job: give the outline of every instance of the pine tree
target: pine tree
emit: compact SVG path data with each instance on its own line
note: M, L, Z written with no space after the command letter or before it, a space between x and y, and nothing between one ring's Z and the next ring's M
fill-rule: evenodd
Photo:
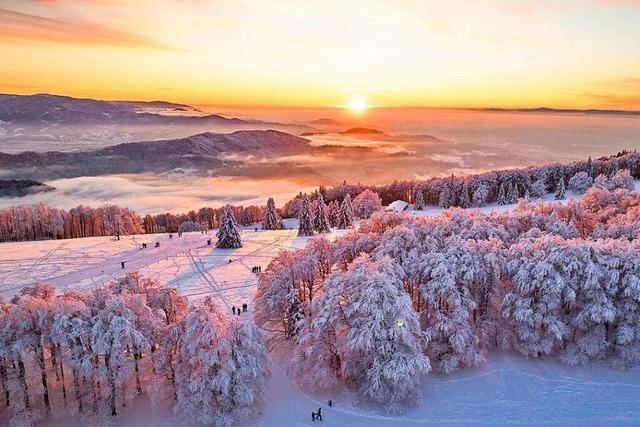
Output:
M465 180L463 184L462 190L462 194L460 195L460 199L459 206L463 208L469 208L471 205L471 197L467 180Z
M452 204L453 195L452 194L451 187L448 181L443 184L443 186L439 195L438 206L444 209L449 208Z
M415 210L421 210L424 208L425 204L424 195L423 191L419 190L418 190L416 191L415 192L415 197L414 206Z
M508 190L507 196L507 200L509 204L513 204L517 202L519 195L518 187L517 183L513 183L513 185L509 185Z
M561 200L565 198L565 186L564 179L562 176L558 182L555 193L555 200Z
M506 183L502 182L499 188L499 190L497 200L498 205L506 205L507 203L506 193L505 184Z
M312 236L314 233L314 219L313 214L310 207L310 203L308 198L306 195L303 200L301 208L298 214L299 225L298 236Z
M267 205L263 220L262 225L263 230L279 230L283 229L282 221L277 212L273 198L268 198Z
M590 156L589 157L587 163L586 169L586 173L587 173L589 177L594 178L594 167L593 162Z
M244 226L250 226L252 223L251 217L249 213L248 209L245 208L243 211L241 219L241 225Z
M314 217L314 228L316 232L321 233L326 233L330 232L330 221L326 206L323 198L322 193L318 193L316 208L316 211Z
M337 228L341 229L345 229L353 225L353 209L351 201L351 198L349 194L347 194L344 199L340 207L338 215L338 221Z
M224 210L219 229L217 233L218 242L216 244L216 248L238 248L242 246L240 236L233 213L230 205L226 205Z

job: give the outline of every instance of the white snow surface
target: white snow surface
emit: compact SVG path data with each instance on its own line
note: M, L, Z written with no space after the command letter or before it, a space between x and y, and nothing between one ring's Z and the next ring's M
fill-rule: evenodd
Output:
M423 399L421 405L409 409L401 416L388 416L383 408L369 406L348 393L316 395L305 394L285 373L283 366L272 360L270 388L267 392L267 404L261 417L244 424L248 426L311 426L311 412L322 406L323 418L321 425L332 426L479 425L637 425L640 414L640 368L619 372L601 364L573 367L546 360L527 360L517 356L499 353L489 355L487 363L476 368L463 370L449 375L429 374L423 383ZM210 295L215 296L223 310L247 302L251 311L251 299L258 280L250 268L259 264L264 268L279 251L304 246L310 238L297 236L296 221L287 221L288 230L255 232L251 227L241 231L243 247L238 249L215 249L215 233L187 233L170 239L168 234L125 236L119 241L105 237L52 241L0 243L0 296L8 298L24 286L40 282L52 283L60 293L68 289L89 289L133 271L156 278L196 301ZM151 407L148 397L141 397L118 417L116 424L126 426L162 426L185 425L184 421L174 415L169 405ZM414 213L420 216L438 214L442 209L429 208ZM52 425L80 425L76 420L51 420ZM511 209L511 206L488 206L483 211ZM335 230L328 237L333 238L344 231ZM334 407L328 408L327 399L333 399ZM143 242L148 243L148 249L140 249ZM159 248L153 247L156 241L161 243ZM121 261L125 261L125 269L121 269ZM213 245L205 244L210 237Z

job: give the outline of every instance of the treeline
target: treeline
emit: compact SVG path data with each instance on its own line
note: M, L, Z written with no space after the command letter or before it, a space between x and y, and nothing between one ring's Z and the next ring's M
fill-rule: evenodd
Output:
M537 358L555 358L572 365L605 359L620 367L640 364L640 240L640 194L625 190L590 189L578 203L521 203L511 212L485 214L476 210L451 209L438 216L418 218L404 213L380 212L361 224L359 229L331 242L321 237L311 240L306 248L277 255L261 276L254 303L256 323L265 329L270 347L293 346L289 370L302 386L312 389L348 388L366 399L387 405L393 411L420 399L419 380L431 370L447 373L483 362L495 348Z
M343 184L333 187L320 186L319 191L327 203L334 201L341 202L348 193L352 199L366 189L378 193L384 206L398 200L402 200L409 203L416 203L444 207L476 207L499 201L502 191L505 198L504 203L515 203L518 198L530 197L535 198L557 190L561 180L567 187L572 177L581 172L587 173L593 183L600 175L610 179L618 170L627 169L633 178L640 179L640 153L623 151L614 155L593 160L590 159L569 164L556 163L517 169L502 170L464 176L454 176L421 180L395 181L389 184L382 185ZM296 207L304 195L300 194L284 205L283 216L295 217Z
M0 210L0 241L13 241L61 239L102 236L118 236L126 234L139 234L144 232L142 221L139 215L128 209L113 205L107 205L97 208L93 208L81 205L75 208L68 210L54 208L43 204L32 206L21 206Z
M215 208L205 207L197 211L193 210L186 213L178 214L166 213L154 215L146 215L143 220L144 233L174 233L179 231L181 224L188 222L192 222L208 229L214 229L219 227L221 219L223 216L225 207ZM246 207L240 206L231 206L235 220L242 226L248 226L262 221L263 219L266 207L262 206L251 205Z
M25 288L9 302L0 301L0 411L9 411L13 425L31 425L46 417L79 417L85 425L108 424L137 396L148 393L153 399L174 401L175 411L191 422L229 426L256 415L261 408L268 370L261 332L254 325L225 317L210 298L192 305L175 290L133 273L108 285L86 293L70 291L56 297L52 287L44 284Z

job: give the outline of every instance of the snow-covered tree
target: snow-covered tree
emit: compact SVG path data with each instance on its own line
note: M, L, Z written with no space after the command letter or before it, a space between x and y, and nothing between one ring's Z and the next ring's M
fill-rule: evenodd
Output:
M356 216L362 219L367 219L375 212L382 208L382 203L380 198L378 194L368 189L357 195L353 201L353 211Z
M473 193L472 200L473 206L477 207L485 205L489 199L489 187L484 184L479 184L475 189Z
M202 225L198 224L193 221L185 221L180 224L180 225L178 229L179 232L190 232L203 231L206 229Z
M314 218L314 230L319 233L327 233L331 231L330 228L331 225L329 216L327 210L327 206L325 205L323 197L321 193L319 193L316 203Z
M505 184L503 181L500 185L498 193L497 200L498 205L504 205L508 204L507 197L507 192Z
M459 206L462 208L470 208L472 203L468 180L465 179L462 187L462 191L459 197Z
M471 267L460 250L463 244L459 243L450 244L448 251L427 253L422 256L419 263L421 282L420 290L425 306L423 313L424 322L427 326L426 331L430 338L428 353L435 368L441 372L448 373L455 371L461 366L475 366L485 360L479 350L479 341L472 328L471 315L476 309L476 305L469 290L468 284L464 283L467 276L471 274Z
M217 235L218 240L215 247L222 248L238 248L242 246L240 236L232 210L230 206L226 204Z
M253 223L249 210L245 208L242 213L241 218L240 224L245 227L249 226Z
M544 179L538 179L532 183L530 191L530 196L534 198L539 198L546 194L546 180Z
M451 183L448 181L444 182L439 194L438 201L438 206L444 209L448 208L452 206L454 202L455 196L452 192Z
M263 230L279 230L283 229L282 221L277 212L275 204L273 198L268 198L267 204L262 225Z
M586 192L593 184L593 180L587 172L582 171L578 172L571 177L568 184L569 189L573 191L578 194L582 194Z
M209 297L204 303L191 307L190 311L180 320L180 330L177 354L175 380L177 400L176 411L193 422L226 426L232 425L234 421L233 416L229 412L233 406L229 403L228 398L231 387L231 379L225 369L226 359L231 347L225 337L227 327L222 316Z
M555 200L561 200L565 198L565 184L564 179L565 178L561 177L556 187L555 194Z
M337 228L341 229L345 229L353 225L353 208L350 195L348 193L344 199L340 206L338 214Z
M253 324L237 321L228 329L227 336L230 350L226 362L222 365L223 372L229 377L229 386L222 407L233 425L251 418L260 413L265 400L265 394L269 372L265 346L261 331Z
M311 209L309 200L306 195L303 200L302 205L298 214L299 227L298 232L298 236L312 236L314 233L314 217L313 213Z
M425 205L424 194L422 190L418 189L416 190L415 191L414 206L415 210L421 210L423 209Z
M507 198L507 200L508 204L512 204L516 203L519 197L518 184L514 182L514 183L508 185Z

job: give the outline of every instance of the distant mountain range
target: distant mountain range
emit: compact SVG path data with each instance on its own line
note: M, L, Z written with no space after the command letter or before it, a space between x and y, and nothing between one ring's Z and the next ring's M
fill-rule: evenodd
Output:
M502 108L487 108L481 109L482 111L499 112L513 112L536 113L555 113L578 114L607 115L640 116L640 111L630 110L620 110L598 109L562 109L543 107L537 108L508 109Z
M309 140L282 132L271 130L256 130L254 131L237 131L229 134L205 133L179 139L125 143L96 150L68 152L53 151L44 153L30 152L23 152L15 154L0 153L0 169L11 171L14 178L50 179L55 178L124 173L137 173L148 172L163 173L178 168L199 170L203 173L226 165L229 155L255 156L267 158L304 152L309 150Z
M49 94L21 95L0 94L0 121L12 123L88 124L106 124L110 123L125 124L148 124L172 122L179 123L208 122L227 125L264 124L268 123L255 120L244 120L236 118L228 118L215 114L205 114L196 108L183 104L178 104L162 101L141 102L137 101L107 101L91 99L83 99Z

